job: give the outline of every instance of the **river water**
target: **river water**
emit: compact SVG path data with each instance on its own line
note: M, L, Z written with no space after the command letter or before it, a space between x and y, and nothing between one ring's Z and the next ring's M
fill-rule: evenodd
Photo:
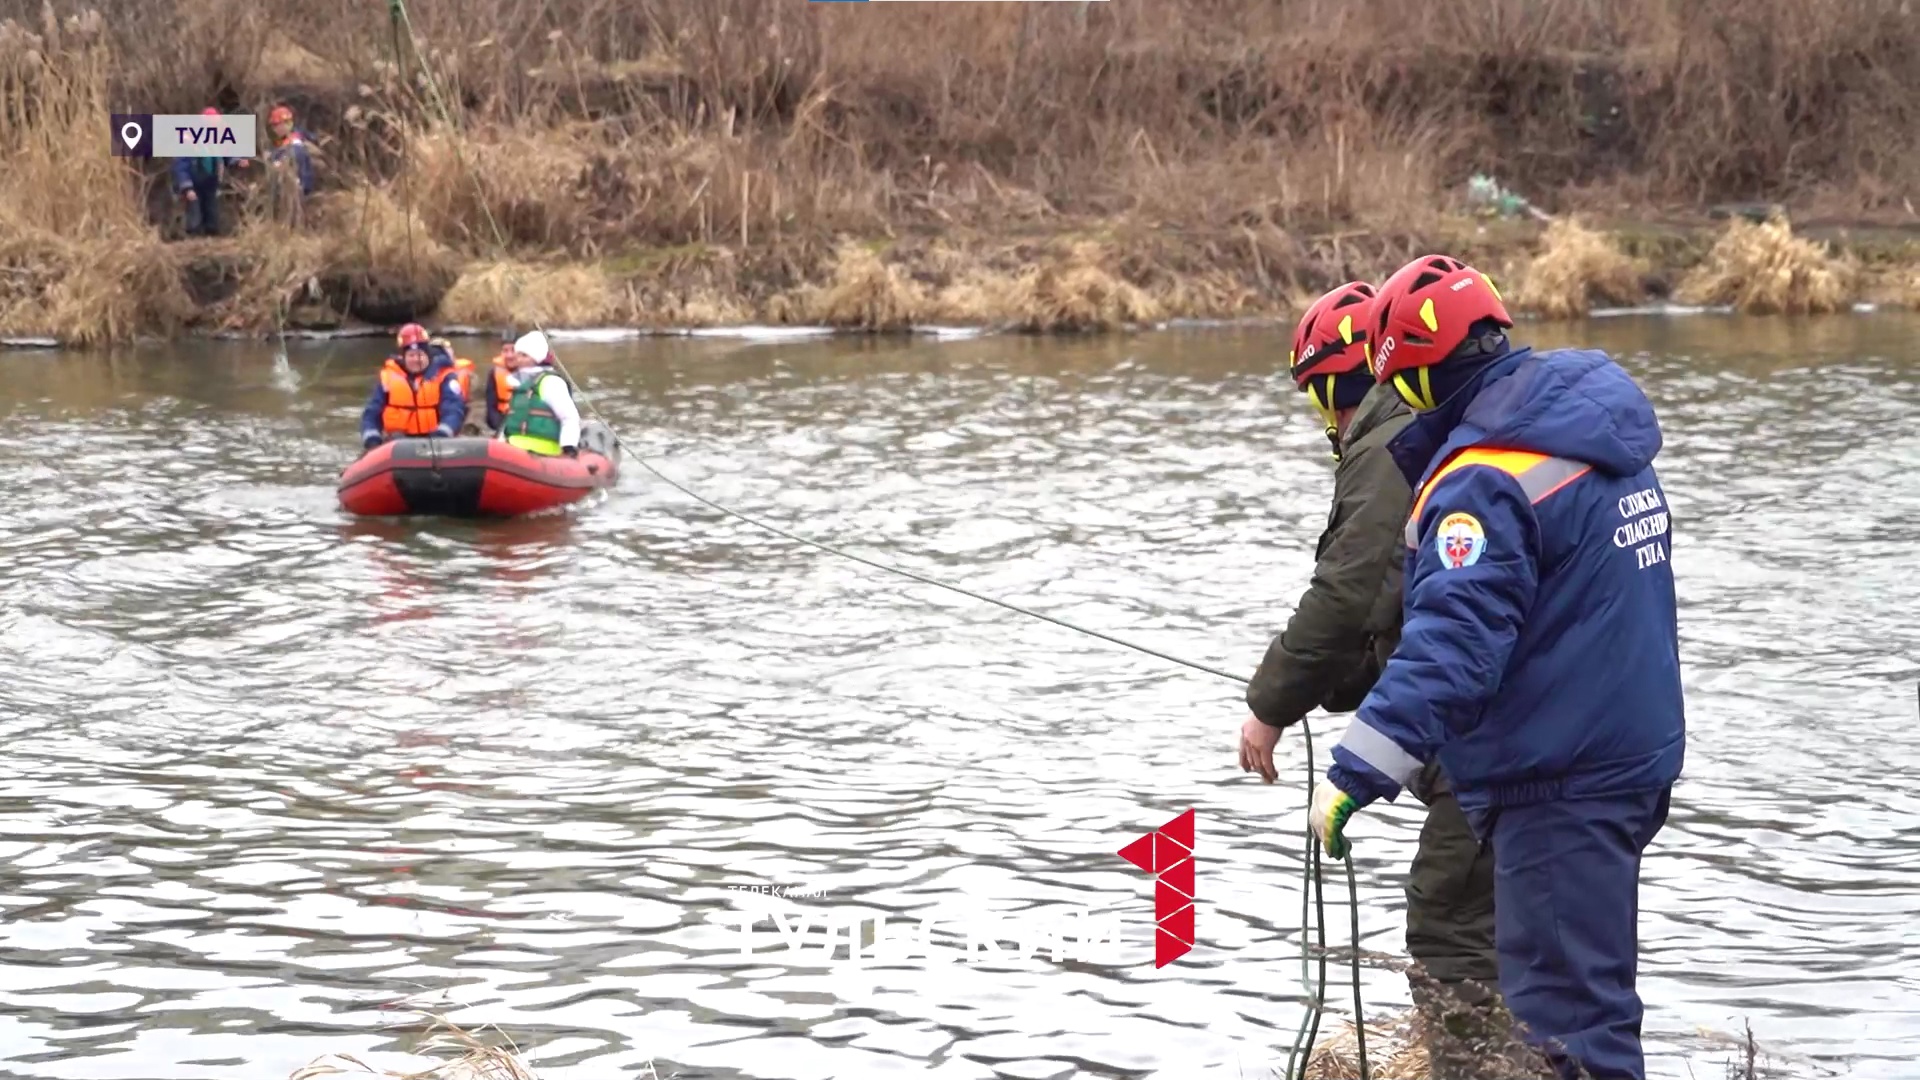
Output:
M401 998L510 1032L543 1077L851 1077L1260 1076L1283 1059L1300 1021L1301 741L1289 734L1282 783L1266 787L1234 765L1240 690L1227 682L805 548L699 505L630 464L617 492L571 517L484 525L355 523L333 502L380 344L191 345L107 355L0 355L0 476L11 493L0 565L0 732L10 760L0 811L0 1073L32 1078L278 1078L331 1051L389 1063L419 1042ZM1920 321L1883 315L1806 321L1623 317L1531 331L1539 344L1596 343L1627 358L1663 414L1692 740L1672 819L1644 866L1641 971L1654 1076L1719 1077L1741 1025L1791 1056L1778 1076L1908 1077L1920 1048L1920 726L1916 726L1920 381L1909 355ZM1232 672L1249 672L1305 584L1331 484L1325 443L1301 400L1274 381L1287 344L1269 332L1178 331L1090 341L665 341L564 347L562 355L633 449L700 493L804 534ZM1051 905L1128 913L1127 963L921 964L850 974L765 943L750 957L718 918L756 903L813 911ZM1113 852L1189 807L1198 811L1198 947L1168 968L1151 966L1151 883ZM1401 879L1421 819L1412 801L1364 813L1353 830L1367 948L1402 953ZM1363 980L1370 1012L1405 1004L1403 979L1375 969ZM1314 720L1322 763L1341 720Z

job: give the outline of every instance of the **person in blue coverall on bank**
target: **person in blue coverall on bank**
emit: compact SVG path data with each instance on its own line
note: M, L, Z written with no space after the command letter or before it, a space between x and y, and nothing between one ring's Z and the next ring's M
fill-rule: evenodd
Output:
M1408 547L1402 639L1332 754L1333 762L1312 795L1311 825L1332 857L1345 858L1348 816L1378 799L1395 799L1427 762L1439 760L1474 831L1493 850L1499 989L1530 1043L1540 1048L1562 1077L1644 1080L1643 1005L1636 991L1638 887L1642 854L1667 819L1671 789L1683 769L1685 730L1667 499L1652 466L1663 437L1651 403L1624 369L1600 351L1514 348L1505 332L1514 325L1492 283L1455 258L1427 255L1408 264L1382 285L1372 318L1374 378L1391 384L1419 415L1389 446L1416 494L1404 537Z
M175 194L184 202L185 233L190 236L214 236L219 234L219 198L227 166L246 168L253 162L248 158L225 158L218 156L174 158L171 165L171 177ZM217 108L209 107L202 110L202 115L217 118L222 115Z

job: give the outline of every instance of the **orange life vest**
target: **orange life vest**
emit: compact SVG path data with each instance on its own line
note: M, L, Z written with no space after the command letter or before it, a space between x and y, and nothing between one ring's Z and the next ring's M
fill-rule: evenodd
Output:
M455 375L461 390L463 400L471 401L474 370L474 365L472 361L464 358L455 357L453 362Z
M456 355L450 342L444 338L432 338L429 343L443 352L451 362L464 400L472 402L472 388L474 365L472 361Z
M504 414L508 409L515 386L509 373L505 368L495 365L492 369L492 389L495 407L499 413Z
M408 375L397 360L389 358L381 370L381 381L386 393L386 405L382 414L384 433L389 436L399 435L420 436L432 433L439 425L438 411L441 397L441 385L447 372L443 368L418 381Z

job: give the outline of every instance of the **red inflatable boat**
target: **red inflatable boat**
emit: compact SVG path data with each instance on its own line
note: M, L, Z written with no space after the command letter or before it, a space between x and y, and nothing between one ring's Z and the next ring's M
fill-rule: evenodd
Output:
M577 502L596 489L614 487L618 477L617 449L610 431L601 423L583 424L578 457L536 455L495 439L476 437L395 439L371 450L344 470L337 487L342 508L361 516L425 515L470 518L515 517Z

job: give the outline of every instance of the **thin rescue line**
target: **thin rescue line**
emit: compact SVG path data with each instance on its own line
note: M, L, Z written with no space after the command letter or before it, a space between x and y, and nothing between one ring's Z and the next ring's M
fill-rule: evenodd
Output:
M677 491L710 508L791 541L1070 630L1246 687L1248 680L1240 676L941 581L904 568L884 563L805 537L702 496L625 447L615 433L613 452L624 454ZM1306 832L1306 864L1303 874L1302 963L1303 987L1310 999L1288 1059L1287 1080L1300 1080L1309 1061L1312 1043L1326 1009L1326 976L1327 958L1324 896L1319 841L1310 828ZM1352 936L1351 970L1361 1079L1371 1080L1365 1040L1365 1017L1360 985L1361 973L1357 890L1350 854L1345 861ZM458 129L458 123L449 110L429 64L421 54L405 0L390 0L390 8L405 32L435 105L450 128ZM451 140L457 163L475 184L479 205L503 254L507 239L486 201L484 188L460 151L459 138ZM1318 979L1310 982L1306 977L1314 949L1308 942L1305 909L1307 887L1313 892L1319 948ZM613 434L613 429L556 356L550 358L572 386L589 412ZM1300 724L1305 739L1308 800L1310 804L1315 771L1310 728L1303 719ZM531 320L544 336L546 330L536 314Z
M731 508L699 494L659 470L643 457L628 455L664 482L691 498L713 509L795 542L869 566L1093 637L1182 666L1227 680L1244 687L1248 680L1215 667L1181 658L1146 646L932 578L908 569L874 560L795 533Z
M1301 933L1302 987L1310 1000L1288 1055L1287 1080L1303 1079L1326 1006L1328 956L1324 888L1320 843L1310 828L1305 835ZM856 562L964 596L1245 686L1248 680L1221 670L935 579L907 569L868 558L801 535L709 499L662 472L643 457L629 453L629 457L674 489L706 506L781 537ZM1365 1016L1361 984L1360 933L1355 875L1350 855L1345 858L1351 938L1350 974L1354 997L1354 1021L1361 1080L1371 1080L1370 1065L1366 1047ZM1299 723L1305 742L1306 789L1310 803L1315 774L1312 732L1305 719ZM1312 891L1314 917L1309 928L1307 910L1307 892ZM1310 928L1318 936L1317 949L1308 940ZM1317 951L1319 960L1316 972L1312 958Z
M1328 955L1321 843L1309 828L1305 840L1301 933L1302 988L1311 999L1288 1054L1287 1080L1302 1080L1325 1011ZM935 579L907 569L868 558L801 535L709 499L662 472L643 457L629 453L629 457L674 489L710 508L791 541L1111 643L1244 686L1248 680L1221 670ZM1350 969L1354 998L1357 1051L1361 1080L1370 1080L1370 1064L1366 1048L1365 1017L1361 985L1360 934L1355 876L1350 854L1344 860L1347 881L1351 939ZM1306 789L1310 803L1315 771L1311 727L1303 720L1299 724L1305 740ZM1317 948L1308 942L1307 885L1311 889L1314 913L1311 929L1318 935ZM1318 953L1317 979L1311 974L1314 953Z

